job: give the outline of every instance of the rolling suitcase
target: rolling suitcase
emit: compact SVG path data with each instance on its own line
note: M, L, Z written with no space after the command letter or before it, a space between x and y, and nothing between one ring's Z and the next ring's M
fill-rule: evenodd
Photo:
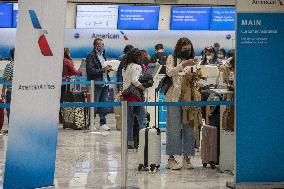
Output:
M89 109L84 107L67 107L69 108L64 108L62 109L63 123L63 129L70 128L75 130L86 129L87 129L90 123L90 120ZM78 102L78 103L87 101L86 100L86 92L82 91L74 91L66 90L63 95L63 101L66 102Z
M137 118L135 115L134 119L133 130L134 146L135 149L138 149L139 143L139 123ZM147 111L146 113L146 127L149 127L150 117L150 115Z
M161 132L156 122L156 105L155 107L155 126L151 128L149 127L140 130L139 132L139 136L138 157L138 161L139 165L138 170L141 171L143 167L144 168L150 167L150 171L154 171L158 169L159 169L161 161ZM156 100L156 92L155 94L155 102Z
M207 164L210 164L212 169L216 168L215 167L215 165L219 164L218 143L218 136L217 138L218 132L218 127L207 125L203 125L202 133L201 150L201 155L202 163L204 167L207 167Z

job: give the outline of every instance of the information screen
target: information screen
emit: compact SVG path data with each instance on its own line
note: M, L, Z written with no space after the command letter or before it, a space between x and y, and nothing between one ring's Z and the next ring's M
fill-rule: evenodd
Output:
M171 18L171 30L209 30L210 21L211 7L172 7Z
M158 6L119 6L119 8L118 29L131 30L158 30L159 15L160 7Z
M211 13L211 19L210 26L210 30L235 30L235 24L236 8L232 7L213 7Z
M100 29L117 29L118 8L118 6L116 5L77 5L76 26L76 28L81 28Z
M18 17L18 3L14 3L13 6L13 28L16 28L17 27Z
M11 3L0 3L0 28L11 28L12 26L12 16L13 4Z

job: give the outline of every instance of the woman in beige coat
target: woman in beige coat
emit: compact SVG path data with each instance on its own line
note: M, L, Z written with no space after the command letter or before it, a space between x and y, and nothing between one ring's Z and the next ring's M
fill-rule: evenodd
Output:
M194 128L189 126L188 124L183 123L183 114L182 107L172 106L174 107L169 106L167 110L167 137L166 152L169 157L167 165L167 169L178 170L182 168L192 169L193 167L190 161L190 156L195 156L195 145ZM166 67L166 72L168 76L172 77L173 85L169 89L165 97L165 101L170 102L180 102L185 100L182 93L182 86L188 75L186 71L185 67L194 65L194 50L193 46L191 42L188 38L180 38L177 43L175 47L174 54L169 56L167 60ZM183 155L183 163L180 162L175 159L174 155Z

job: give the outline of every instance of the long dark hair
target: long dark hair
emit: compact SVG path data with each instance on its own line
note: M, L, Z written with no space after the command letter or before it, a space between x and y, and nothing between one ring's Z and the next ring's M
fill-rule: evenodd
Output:
M127 54L130 50L134 48L134 46L129 44L125 46L123 52L125 54Z
M123 69L126 69L128 65L132 63L137 64L141 66L143 64L142 53L138 48L134 48L132 49L124 56L123 60L124 62Z
M181 58L182 51L182 47L186 45L191 45L191 50L190 59L193 59L195 56L194 48L192 43L188 38L184 37L180 38L177 42L177 43L175 47L173 56L174 58L175 64L177 64L177 58Z

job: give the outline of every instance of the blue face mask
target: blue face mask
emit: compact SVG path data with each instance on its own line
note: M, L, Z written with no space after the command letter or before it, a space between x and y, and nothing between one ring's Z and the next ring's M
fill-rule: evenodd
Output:
M105 49L103 48L105 47L98 47L96 48L98 52L103 53Z

